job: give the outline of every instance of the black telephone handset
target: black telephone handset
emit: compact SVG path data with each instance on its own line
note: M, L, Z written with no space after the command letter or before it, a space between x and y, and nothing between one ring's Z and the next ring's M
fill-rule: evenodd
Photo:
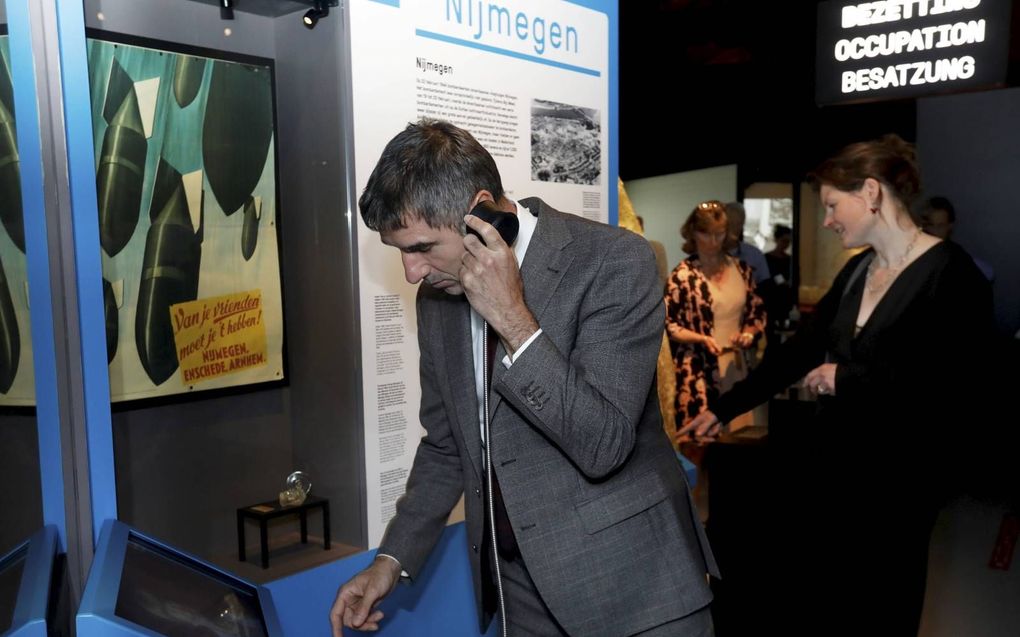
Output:
M491 201L480 201L469 214L476 216L490 224L495 228L507 245L512 245L519 231L519 221L516 214L499 210L495 203ZM468 226L466 231L475 235L484 245L485 241L478 232Z

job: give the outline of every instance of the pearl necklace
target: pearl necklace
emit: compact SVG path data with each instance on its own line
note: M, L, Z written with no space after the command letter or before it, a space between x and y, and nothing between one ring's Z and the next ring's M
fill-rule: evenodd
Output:
M865 284L866 290L872 294L876 294L881 292L889 286L906 264L908 258L921 234L921 230L916 230L902 255L893 263L884 268L877 268L878 257L873 258L867 269ZM882 276L878 275L879 270L882 270Z

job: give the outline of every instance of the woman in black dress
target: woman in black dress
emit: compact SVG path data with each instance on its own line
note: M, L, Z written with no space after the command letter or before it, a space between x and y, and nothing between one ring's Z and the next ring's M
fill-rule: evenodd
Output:
M775 628L788 635L916 635L924 597L929 539L935 518L955 478L953 459L968 436L981 400L980 382L993 329L991 290L972 260L959 246L922 233L907 211L921 189L913 146L892 135L874 141L853 144L819 166L811 176L825 210L824 226L838 233L844 248L869 248L849 260L817 307L812 320L762 362L758 368L679 432L682 439L711 440L733 416L751 408L803 377L805 387L818 396L817 413L805 429L774 450L777 456L772 507L776 514L768 539L776 586L763 594L773 595Z

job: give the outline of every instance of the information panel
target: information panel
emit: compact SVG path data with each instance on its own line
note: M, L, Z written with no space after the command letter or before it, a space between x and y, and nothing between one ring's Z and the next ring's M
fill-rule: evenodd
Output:
M615 41L616 2L552 2L545 0L486 2L475 0L352 0L348 9L351 55L354 134L354 182L359 196L386 142L409 123L423 117L448 120L468 130L491 152L499 167L508 198L538 196L559 209L604 222L610 221L617 179L610 140L614 103L610 100L615 82L610 52ZM358 235L368 527L369 543L376 546L402 492L422 430L417 415L420 397L414 299L416 287L406 283L397 251L381 245L377 234L367 229L358 217Z

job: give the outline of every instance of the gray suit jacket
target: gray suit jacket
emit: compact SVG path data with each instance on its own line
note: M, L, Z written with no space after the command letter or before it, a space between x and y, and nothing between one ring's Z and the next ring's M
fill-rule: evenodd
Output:
M525 564L544 600L562 626L572 635L618 637L649 629L702 608L712 600L704 575L717 569L690 498L686 478L662 429L654 375L664 323L661 288L652 251L640 235L556 211L537 198L520 202L538 215L538 224L521 268L526 302L544 331L509 369L495 364L490 402L494 468ZM417 302L422 394L420 417L428 435L421 441L408 482L379 550L397 558L413 579L420 571L461 493L465 493L466 525L478 607L483 629L492 617L483 616L480 585L484 519L482 451L475 394L468 302L422 285Z

